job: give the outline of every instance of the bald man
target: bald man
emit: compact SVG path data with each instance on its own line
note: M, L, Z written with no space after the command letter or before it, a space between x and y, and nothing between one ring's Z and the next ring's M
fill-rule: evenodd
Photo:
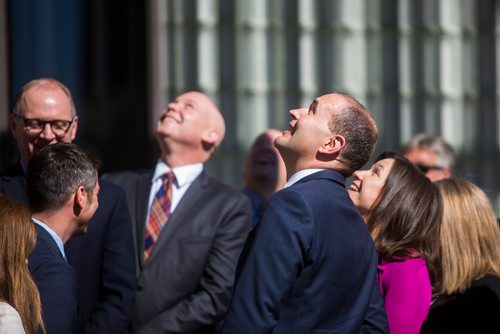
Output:
M251 204L244 195L206 175L202 166L208 160L224 138L225 128L223 117L213 102L205 95L199 92L186 92L170 102L158 120L156 133L161 152L159 160L153 170L142 174L130 172L114 174L106 177L120 185L125 189L132 219L135 220L136 259L138 275L136 304L133 313L131 333L214 333L216 324L225 314L231 297L237 260L251 226Z
M286 182L286 170L283 160L274 145L274 140L283 132L272 128L265 131L256 137L247 156L244 171L244 186L243 193L251 200L253 212L253 227L260 219L264 206L272 195L277 191L283 188Z
M290 110L291 119L289 129L284 131L274 142L285 163L288 180L284 188L271 197L266 206L262 218L250 235L240 259L238 274L234 295L222 329L222 334L246 334L263 333L286 334L319 333L387 333L387 321L377 279L377 252L363 219L350 199L345 186L345 179L368 161L374 148L378 134L375 122L368 110L353 98L340 92L317 97L309 107Z

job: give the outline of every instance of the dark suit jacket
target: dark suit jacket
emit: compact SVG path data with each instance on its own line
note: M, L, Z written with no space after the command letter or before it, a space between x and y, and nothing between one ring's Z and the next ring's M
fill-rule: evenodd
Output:
M268 202L261 220L251 234L240 259L237 281L233 298L222 329L222 333L244 334L269 333L297 334L310 333L334 333L387 332L387 321L376 275L377 265L377 254L371 237L363 220L346 192L342 175L333 171L320 171L302 179L295 184L274 194Z
M434 333L500 333L500 277L491 275L487 275L482 278L473 282L470 288L461 294L449 295L442 295L436 299L432 305L428 316L422 327L421 333L429 334Z
M122 189L108 182L100 180L99 206L94 216L89 223L86 235L76 237L67 242L65 246L65 251L69 261L76 271L80 287L80 317L82 325L79 332L90 334L121 334L125 332L129 324L136 293L134 258L131 222L128 212L125 197ZM0 192L22 203L27 204L24 176L3 176L0 180ZM23 172L20 166L9 169L11 175Z
M237 191L207 176L204 172L194 180L163 229L147 263L143 262L144 242L144 233L152 174L148 172L142 174L128 172L108 176L125 189L132 218L136 226L135 234L137 254L136 259L139 270L137 299L132 322L132 333L146 334L169 333L214 333L214 325L225 315L232 291L236 264L245 239L251 227L251 207L247 198Z
M29 270L39 290L41 299L43 318L46 328L48 334L60 334L77 333L77 328L79 328L78 317L78 300L79 292L76 274L71 265L65 260L51 235L44 229L36 224L38 234L35 248L29 258Z

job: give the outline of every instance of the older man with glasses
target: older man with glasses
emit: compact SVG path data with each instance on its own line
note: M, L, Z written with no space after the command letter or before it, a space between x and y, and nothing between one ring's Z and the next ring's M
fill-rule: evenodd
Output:
M80 285L80 296L79 307L81 323L78 333L91 333L120 334L126 332L135 298L135 268L131 225L124 193L122 189L108 182L100 180L99 207L89 224L87 234L71 239L64 247L69 262L75 269ZM24 178L26 168L32 156L46 146L60 142L72 142L76 136L78 124L78 118L71 94L68 88L57 80L46 78L31 81L21 88L16 98L14 107L10 119L10 129L18 145L21 160L0 175L0 192L16 200L26 204L27 200Z
M63 85L54 80L47 79L32 81L24 86L18 93L10 120L10 126L12 134L17 141L21 160L21 167L25 170L28 162L32 155L45 146L59 142L72 142L75 138L77 130L78 120L72 98L69 90ZM19 165L15 165L8 170L3 174L10 175L19 175Z

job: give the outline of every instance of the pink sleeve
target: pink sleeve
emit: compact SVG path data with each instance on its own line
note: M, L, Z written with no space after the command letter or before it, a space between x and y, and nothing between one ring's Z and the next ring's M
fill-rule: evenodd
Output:
M429 311L432 293L429 276L425 262L422 258L416 258L403 261L395 262L388 262L384 263L379 266L379 277L391 334L418 334L423 323Z

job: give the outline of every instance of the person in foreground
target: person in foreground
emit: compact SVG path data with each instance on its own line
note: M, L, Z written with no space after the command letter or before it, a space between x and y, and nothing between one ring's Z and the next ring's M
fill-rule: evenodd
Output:
M40 292L43 317L48 334L63 334L78 333L81 328L78 317L78 309L79 287L75 270L67 261L63 245L73 236L86 233L88 222L94 214L98 206L98 198L99 188L96 164L86 153L74 144L66 143L57 143L43 148L31 158L28 164L26 175L26 187L30 210L37 229L37 240L35 248L29 258L28 266L31 274Z
M168 105L158 120L156 132L161 152L160 158L153 169L144 173L126 172L109 175L109 179L125 188L130 211L135 223L136 255L138 269L137 298L133 314L131 332L139 334L176 333L213 333L217 324L226 312L232 292L237 261L251 226L251 206L247 198L239 192L208 176L204 170L204 163L208 161L223 139L225 131L225 124L221 113L212 101L204 93L191 91L180 95Z
M29 210L21 204L3 195L0 195L0 334L34 334L39 330L45 333L45 328L42 320L40 296L37 288L28 270L27 259L35 246L36 240L36 229L31 219Z
M135 297L135 272L133 252L132 230L125 197L123 190L114 184L100 180L100 206L88 226L88 233L71 239L64 247L69 262L76 271L80 288L79 308L82 325L77 334L122 334L128 327ZM25 172L30 158L44 147L60 142L73 142L76 137L79 120L71 93L63 83L51 78L43 78L33 80L24 85L18 92L10 118L11 133L16 140L20 155L20 160L2 173L0 179L0 192L21 203L27 204L25 181Z
M428 317L422 329L422 333L500 333L500 230L497 223L495 214L485 193L474 184L462 179L453 177L436 183L443 197L444 205L440 236L441 262L441 269L443 273L443 283L433 303Z
M377 256L374 245L365 223L350 199L345 188L345 179L368 161L373 150L378 134L375 121L365 107L352 97L341 93L333 93L316 98L308 108L290 110L290 128L275 140L275 144L284 160L287 169L288 181L284 189L277 192L270 198L260 221L249 237L240 259L234 295L222 328L222 333L249 334L267 333L284 334L321 332L358 333L371 332L386 333L387 323L376 276Z
M393 152L385 152L380 155L369 170L355 172L349 195L363 216L372 235L379 255L378 276L383 297L391 334L407 334L418 333L429 311L433 289L438 289L441 282L438 265L438 241L442 203L438 189L420 170L405 158Z
M244 186L243 193L251 200L253 212L253 226L255 226L261 217L266 203L275 192L283 188L286 182L286 170L283 160L274 145L274 140L283 133L276 129L271 128L260 134L254 141L250 150L247 155L244 171Z

